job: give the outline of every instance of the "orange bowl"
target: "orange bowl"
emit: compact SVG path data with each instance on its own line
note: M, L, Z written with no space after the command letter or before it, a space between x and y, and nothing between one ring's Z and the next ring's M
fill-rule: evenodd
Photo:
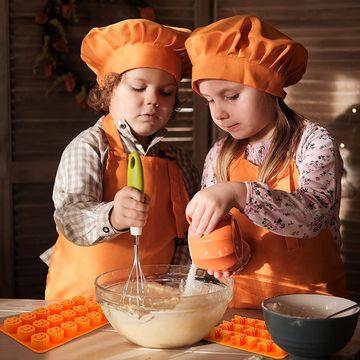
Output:
M231 214L218 223L215 229L210 233L199 238L194 237L189 233L188 238L189 248L191 257L196 266L203 269L207 269L225 271L234 271L239 268L242 261L243 253L241 238L237 222ZM191 223L191 218L187 220Z

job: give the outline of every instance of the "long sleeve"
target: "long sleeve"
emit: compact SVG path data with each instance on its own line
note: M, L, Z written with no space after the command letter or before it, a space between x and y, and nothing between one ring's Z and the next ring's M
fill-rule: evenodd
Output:
M64 234L67 239L81 246L90 246L100 242L110 240L119 234L110 224L109 215L113 205L113 201L106 202L102 201L103 193L103 177L109 146L106 136L102 129L102 118L96 124L80 134L66 147L61 158L55 180L53 192L53 199L55 208L54 217L57 229ZM117 124L126 151L130 152L135 149L144 156L159 156L159 143L167 131L160 131L149 146L146 152L133 136L130 129L126 123L120 120ZM181 150L169 145L174 153L190 197L199 189L199 174L192 164L188 155ZM181 251L176 255L180 262L185 262L189 259L187 247L182 244L176 248ZM48 264L53 251L52 247L41 255L41 259Z
M55 207L54 219L58 230L64 234L67 239L79 245L85 246L94 244L105 239L110 239L118 234L111 226L109 219L109 214L114 202L102 202L103 192L102 183L104 167L105 162L104 158L106 154L104 137L101 128L94 126L91 130L85 131L76 138L68 145L63 153L58 169L54 185L53 195L53 199Z
M247 192L246 205L243 210L245 215L255 224L279 235L308 238L316 236L324 227L328 226L337 242L340 243L339 224L339 212L341 193L342 162L338 148L325 128L308 122L296 153L296 163L300 174L298 188L295 192L289 193L285 191L270 189L266 184L259 182L246 182ZM206 168L206 174L203 174L203 186L205 178L207 185L214 177L208 164ZM219 150L214 147L212 158L217 158ZM247 155L252 158L252 150L247 148Z

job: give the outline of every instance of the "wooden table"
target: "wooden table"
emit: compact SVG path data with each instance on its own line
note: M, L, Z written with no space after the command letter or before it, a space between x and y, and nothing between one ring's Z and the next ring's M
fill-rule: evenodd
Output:
M235 359L239 360L244 359L270 359L265 357L255 356L255 354L204 341L198 343L190 347L178 349L155 349L143 348L130 343L121 336L109 325L105 326L92 332L42 354L38 354L30 350L4 334L0 332L0 360L31 360L35 359L58 360L164 360L172 359L190 360L220 360ZM3 323L3 318L30 311L38 307L47 305L46 301L40 300L10 299L0 299L0 323ZM360 360L360 320L359 322L356 331L352 339L345 348L332 358L336 359ZM225 315L224 319L230 320L234 314L255 318L262 318L262 312L259 310L228 310Z

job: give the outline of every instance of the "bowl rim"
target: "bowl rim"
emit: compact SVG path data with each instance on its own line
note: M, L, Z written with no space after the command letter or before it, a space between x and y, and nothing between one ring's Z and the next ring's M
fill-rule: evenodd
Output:
M336 299L342 299L346 300L350 302L349 306L358 304L356 301L343 297L328 294L306 293L290 293L286 294L276 295L265 299L261 302L261 306L262 310L282 317L292 319L299 319L303 321L331 321L356 315L358 316L360 313L360 305L357 309L355 308L354 312L345 316L341 316L329 318L311 317L306 317L287 314L276 311L268 308L266 304L281 298L282 297L304 296L321 297L321 298L330 297Z
M206 270L200 268L196 268L205 272L206 276L208 276L211 283L217 284L222 286L219 290L213 291L209 293L204 294L186 295L181 295L182 298L187 299L194 299L227 291L231 288L232 297L234 292L234 280L232 277L220 279L229 283L227 284L224 283L212 276L207 274ZM121 293L109 289L104 287L97 282L103 276L110 273L115 272L122 271L126 271L130 272L131 268L129 268L116 268L102 273L97 276L94 281L95 290L100 289L107 294L112 294L114 293L119 294ZM190 265L156 264L147 264L140 266L144 269L154 267L175 268L182 269L186 268L190 269ZM167 298L169 296L147 296L143 296L144 299L148 298L157 299ZM136 298L136 295L127 295L127 297L132 298Z

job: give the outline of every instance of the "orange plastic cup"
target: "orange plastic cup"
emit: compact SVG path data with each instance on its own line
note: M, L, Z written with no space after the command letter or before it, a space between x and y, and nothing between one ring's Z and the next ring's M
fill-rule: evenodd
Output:
M93 300L87 300L84 305L88 308L89 311L97 311L97 310L99 307L99 303L97 301Z
M48 334L50 342L54 344L60 343L64 338L64 331L61 327L55 326L46 330L47 335Z
M18 317L10 317L4 320L4 328L7 332L12 333L16 333L19 326L20 327L22 324L22 320Z
M102 316L99 312L95 311L92 311L85 315L90 319L90 323L92 326L96 326L100 324L102 320Z
M71 299L66 299L61 302L61 303L63 307L64 310L71 309L76 305L75 301Z
M60 313L63 309L63 305L59 303L53 303L55 304L50 304L48 307L50 311L50 314L60 314Z
M51 327L59 326L63 321L63 317L59 314L52 314L47 317L47 319L49 322Z
M73 307L74 312L75 310L76 316L85 316L88 312L88 308L84 305L77 305Z
M32 312L28 312L20 315L20 319L22 320L22 325L31 324L37 319L36 314Z
M44 319L37 319L39 320L35 320L32 324L35 328L35 333L44 332L50 327L50 322L48 320Z
M47 333L43 332L38 332L40 333L36 333L31 336L30 343L33 348L37 350L46 350L49 345L50 341L49 336Z
M90 319L88 317L84 316L78 316L80 317L75 317L74 322L77 324L79 332L88 330L90 327Z
M66 338L67 337L75 336L77 332L77 324L73 321L67 321L63 323L59 326L64 330L64 334Z
M84 296L78 295L73 297L72 298L72 299L75 303L75 305L84 305L86 301L86 298Z
M45 307L41 307L39 308L38 308L34 311L36 315L36 318L39 319L45 319L50 315L50 311L49 308Z
M241 238L239 229L236 221L230 213L228 216L220 221L212 232L199 238L193 237L189 232L188 237L188 241L191 258L197 267L205 269L224 271L235 271L240 267L243 255ZM188 218L189 224L192 220Z
M28 325L22 325L17 328L17 338L22 341L29 341L32 335L35 334L35 327L31 325L27 324Z
M62 310L60 313L60 314L63 318L63 321L72 321L77 315L77 314L74 310L68 309L66 310Z

